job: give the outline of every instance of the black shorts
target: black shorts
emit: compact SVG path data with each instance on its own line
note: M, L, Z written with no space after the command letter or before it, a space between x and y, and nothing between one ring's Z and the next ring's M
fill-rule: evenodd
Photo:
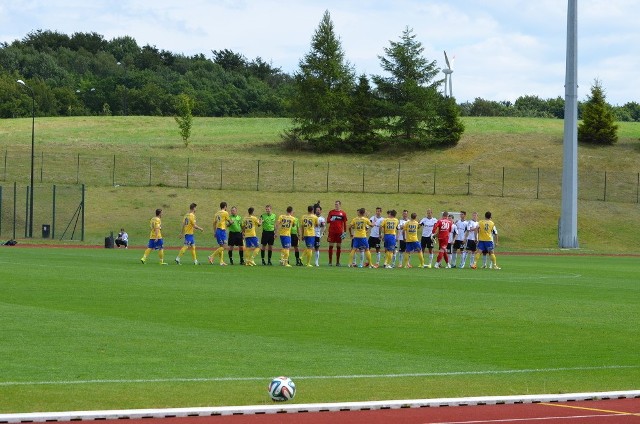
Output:
M272 246L274 245L275 237L275 232L273 231L263 231L261 237L261 245L263 246L268 245Z
M242 233L240 232L229 232L228 235L228 246L237 246L242 247L243 245L243 240Z
M371 237L371 235L368 239L369 248L379 250L381 246L380 239L379 237Z
M315 238L314 247L317 251L320 247L321 239L322 238L317 236Z
M463 250L464 248L464 241L462 240L455 240L453 245L453 249L456 251L459 250Z
M299 238L297 234L291 234L291 247L298 247L299 243Z
M421 246L423 251L426 249L424 248L433 249L434 245L433 239L431 237L423 236L422 235L421 242Z
M406 250L406 241L404 240L400 240L399 243L399 251L401 252L405 252Z
M477 244L476 240L467 240L466 246L466 250L468 251L475 252L477 249Z

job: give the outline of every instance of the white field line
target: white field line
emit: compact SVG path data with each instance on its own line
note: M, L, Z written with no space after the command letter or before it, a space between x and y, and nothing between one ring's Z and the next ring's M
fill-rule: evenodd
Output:
M569 367L511 370L462 371L421 373L374 374L333 375L321 376L290 376L295 380L317 380L395 378L438 377L484 375L501 375L535 373L543 373L608 370L617 369L631 369L640 368L640 365L611 365L609 366L585 367ZM106 384L156 383L189 382L231 382L268 380L274 376L262 376L260 377L218 377L182 378L134 379L102 379L80 380L42 381L14 381L0 382L0 386L4 387L11 386L61 385Z

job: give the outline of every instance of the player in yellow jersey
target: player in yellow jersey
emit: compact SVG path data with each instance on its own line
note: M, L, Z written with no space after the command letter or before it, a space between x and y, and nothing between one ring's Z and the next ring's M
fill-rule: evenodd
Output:
M393 266L391 265L396 246L396 238L399 221L396 217L397 211L393 210L388 211L388 217L383 220L380 225L380 232L384 239L385 255L384 268L393 268Z
M497 264L496 257L494 253L494 247L493 236L495 233L495 225L491 218L492 218L491 212L487 211L485 214L485 219L478 222L477 235L478 242L477 251L475 258L475 262L472 266L473 270L477 268L477 264L481 251L484 256L488 254L491 260L492 268L498 270L500 269Z
M308 206L308 210L307 214L302 216L301 221L301 235L305 244L305 249L302 256L302 263L308 267L313 267L311 262L315 244L315 229L319 224L318 216L314 212L314 206Z
M162 228L161 223L162 209L156 209L155 213L155 217L151 218L150 223L150 234L149 239L148 246L143 255L140 261L144 264L146 263L148 256L152 250L157 250L160 261L160 265L168 265L164 261L163 238L162 239L161 228Z
M425 268L424 257L421 246L421 241L418 234L420 226L419 222L416 220L417 216L415 212L411 214L411 219L404 224L403 227L404 236L406 244L403 266L406 268L410 262L410 257L412 253L417 252L421 268Z
M366 212L365 208L360 208L357 212L358 216L352 220L349 226L349 233L352 239L352 247L349 260L349 267L353 267L356 265L354 258L357 251L364 251L366 263L371 264L371 255L368 242L367 231L371 226L370 220L365 216ZM369 264L368 268L373 268L373 266ZM362 263L361 265L358 267L362 267Z
M279 235L282 247L281 253L280 264L288 267L292 266L288 262L291 245L291 229L294 224L294 218L292 215L294 207L288 206L285 214L279 216L276 222L275 231Z
M227 209L227 202L220 202L220 210L214 215L213 224L215 238L219 246L208 258L210 264L213 264L216 256L220 255L220 260L219 264L223 266L227 265L224 261L224 253L226 249L227 241L227 228L231 223Z
M195 230L203 231L203 228L197 225L195 215L197 204L195 203L191 203L189 208L189 212L183 218L180 238L184 238L184 245L179 252L175 260L176 264L181 265L181 258L187 250L190 250L194 265L199 265L197 258L196 251L196 247L194 235Z
M248 216L244 217L242 223L242 227L244 238L244 245L243 249L245 250L245 265L250 266L255 266L254 257L261 251L256 231L257 227L261 226L261 221L253 215L254 211L254 207L248 207Z

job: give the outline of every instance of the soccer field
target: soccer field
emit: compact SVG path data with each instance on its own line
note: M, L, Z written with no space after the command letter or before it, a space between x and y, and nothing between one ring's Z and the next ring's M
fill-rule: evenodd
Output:
M44 411L269 404L266 388L272 376L290 375L299 387L294 403L577 392L638 389L640 378L640 287L637 275L638 257L572 256L497 256L502 270L306 268L173 265L174 251L166 251L170 266L159 266L153 253L146 265L140 264L141 250L71 249L0 247L0 315L2 323L0 342L0 413ZM201 260L210 252L199 250Z

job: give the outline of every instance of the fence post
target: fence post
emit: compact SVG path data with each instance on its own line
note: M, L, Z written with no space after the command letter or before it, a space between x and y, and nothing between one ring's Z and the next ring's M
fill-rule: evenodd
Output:
M365 165L363 165L362 168L362 191L364 194L365 190Z
M13 203L13 235L12 239L15 240L16 238L16 223L17 203L17 184L18 183L14 182L14 188L13 192L14 196Z
M536 199L539 199L540 180L540 169L538 166L537 171L537 186L536 195Z
M79 184L79 177L80 159L80 155L78 152L77 156L77 160L76 175L76 184Z
M41 184L43 181L43 173L44 157L44 153L42 150L41 155L41 161L40 174Z
M85 184L82 184L81 190L81 204L82 208L81 223L81 241L85 241Z
M606 203L607 189L607 171L604 171L604 186L603 201L605 201Z
M400 193L400 187L401 169L401 164L399 161L398 166L397 184L397 192Z
M296 191L295 190L295 161L296 160L292 161L292 192Z
M186 184L186 188L189 188L189 182L190 164L190 159L188 156L187 161L187 167Z
M152 157L150 157L149 160L149 177L148 186L151 186L152 176Z
M114 153L113 157L113 161L112 176L112 186L114 186L115 188L116 183L115 183L116 165L116 156Z
M467 195L470 195L470 185L471 169L471 165L468 165L468 171L467 178L468 176L467 187L468 185Z
M502 184L501 193L501 197L504 197L505 178L505 167L502 167Z
M256 187L256 191L259 191L260 172L260 160L257 160L257 176Z
M637 203L640 203L640 173L638 173L637 176Z
M331 163L327 162L327 166L326 183L326 192L330 191L329 190L329 174L330 164Z
M434 169L433 184L433 195L437 194L436 193L436 177L437 169L437 165L438 164L434 165Z
M3 181L6 181L7 173L7 159L8 153L7 149L5 149L4 162L4 176Z
M28 236L28 232L29 224L28 219L29 221L29 210L30 206L29 202L30 196L30 186L27 186L26 191L26 198L25 203L26 207L25 212L25 238L29 237Z
M223 161L224 160L220 159L220 185L219 189L222 190L223 184Z
M0 186L0 238L2 234L2 223L3 219L2 212L3 208L2 207L2 194L3 186Z
M56 186L54 183L52 190L52 213L51 234L51 240L55 239L55 232L56 212Z

